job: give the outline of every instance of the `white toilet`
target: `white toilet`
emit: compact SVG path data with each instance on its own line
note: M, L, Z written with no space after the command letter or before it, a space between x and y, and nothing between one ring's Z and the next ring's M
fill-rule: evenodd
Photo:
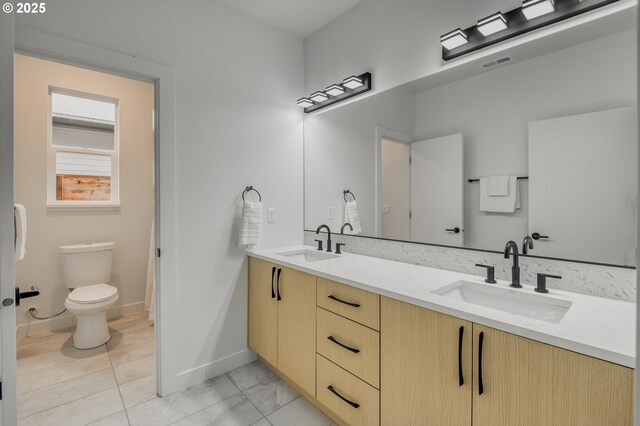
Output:
M98 243L60 246L65 286L72 290L65 301L65 306L68 311L76 315L77 319L76 330L73 335L74 347L81 349L88 349L97 347L109 341L110 335L107 324L106 311L115 304L119 297L117 288L107 284L111 279L113 251L115 247L115 242Z

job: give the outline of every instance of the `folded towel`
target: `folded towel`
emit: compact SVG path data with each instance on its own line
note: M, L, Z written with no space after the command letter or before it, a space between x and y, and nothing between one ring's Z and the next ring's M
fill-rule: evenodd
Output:
M501 175L497 176L492 176L488 177L487 192L489 196L508 196L509 192L509 180L510 176L506 175Z
M349 233L351 234L358 234L362 232L359 215L357 208L356 200L346 202L345 207L345 221L351 224L354 230Z
M490 196L488 193L489 178L481 178L479 188L479 197L480 201L479 210L486 212L509 213L514 213L517 208L520 208L521 205L518 187L517 176L509 176L508 183L508 196Z
M20 204L14 204L14 248L15 260L23 260L26 254L26 243L27 221L26 208Z
M262 216L262 206L260 202L243 201L240 233L239 238L239 247L244 247L249 251L254 250L258 244L260 239Z

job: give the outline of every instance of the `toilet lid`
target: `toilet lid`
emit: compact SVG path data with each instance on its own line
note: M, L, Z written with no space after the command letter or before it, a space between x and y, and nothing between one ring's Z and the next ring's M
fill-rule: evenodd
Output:
M117 288L114 287L107 284L97 284L93 285L76 288L69 294L68 299L73 302L78 303L97 303L108 299L117 294Z

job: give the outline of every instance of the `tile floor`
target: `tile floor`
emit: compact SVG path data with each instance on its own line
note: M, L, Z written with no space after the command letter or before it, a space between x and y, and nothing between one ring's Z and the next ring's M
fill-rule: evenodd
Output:
M259 361L241 367L181 392L159 399L155 394L155 371L153 326L144 313L122 317L109 323L113 337L107 344L95 349L81 351L72 347L71 331L52 332L20 339L18 343L18 425L114 425L161 425L290 426L330 426L333 422L299 395Z

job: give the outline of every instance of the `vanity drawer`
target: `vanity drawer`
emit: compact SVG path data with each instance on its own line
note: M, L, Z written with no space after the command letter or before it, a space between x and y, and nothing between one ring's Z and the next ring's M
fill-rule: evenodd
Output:
M379 388L380 350L379 333L362 325L320 308L317 308L317 341L316 348L317 352L376 388Z
M379 295L339 283L318 277L317 282L317 305L325 309L379 331L380 311L380 299Z
M341 418L348 424L354 426L362 425L367 426L379 425L379 391L373 387L321 356L317 354L317 399Z

